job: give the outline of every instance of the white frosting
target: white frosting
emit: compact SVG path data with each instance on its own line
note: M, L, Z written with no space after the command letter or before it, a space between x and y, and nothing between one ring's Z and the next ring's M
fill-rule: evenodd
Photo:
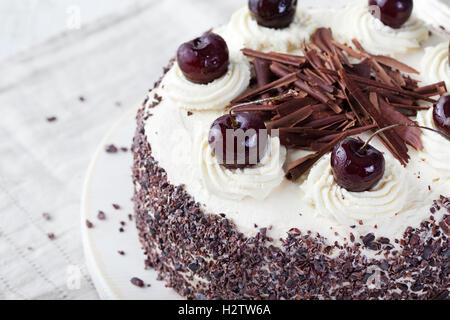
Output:
M282 163L295 160L305 155L305 151L286 150L281 147L277 138L271 140L271 152L258 167L232 171L220 167L212 156L205 137L213 121L224 113L223 108L246 89L250 78L249 62L239 53L247 34L254 49L285 51L290 50L289 40L300 35L283 35L283 30L270 30L257 26L254 30L250 21L245 32L237 28L239 19L244 13L244 8L233 16L234 21L225 27L214 29L228 41L233 66L227 75L206 86L191 84L181 75L177 64L171 69L156 92L164 98L161 103L149 111L152 115L146 122L146 135L151 144L153 156L166 171L170 182L176 185L185 185L187 191L210 213L225 213L246 236L254 236L261 227L272 227L268 234L277 242L292 228L319 233L330 241L348 242L350 232L358 239L371 231L378 237L401 238L406 226L416 227L430 215L429 208L432 202L442 194L446 195L450 189L450 172L447 159L450 152L450 142L433 133L423 132L424 152L410 150L411 160L406 168L401 167L376 138L371 144L386 154L387 168L383 181L372 191L358 194L347 192L335 184L330 171L329 154L320 160L311 170L309 175L305 175L294 184L283 177ZM405 48L405 52L418 46L424 36L422 26L415 20L408 22L405 29L394 30L383 25L366 11L367 7L361 4L354 4L338 12L330 9L310 11L312 16L319 17L323 26L333 26L333 32L343 38L348 32L347 41L356 36L369 51L380 50L374 53L397 54L399 49ZM399 58L418 68L423 54L423 50L415 50ZM418 120L422 125L433 126L431 111L419 113ZM273 35L252 35L249 30L260 32L277 33ZM150 92L150 103L155 92ZM426 84L432 79L424 79ZM189 116L187 110L194 111ZM363 225L359 225L359 220L363 220Z
M300 7L297 11L296 17L289 27L282 29L274 29L260 26L252 16L247 6L241 9L232 16L231 20L223 34L229 45L237 50L244 48L248 48L261 51L267 51L288 52L296 50L300 47L303 40L309 41L311 34L313 34L317 27L317 23L313 19L311 15Z
M429 165L430 167L435 169L438 174L448 179L450 178L450 154L449 141L442 136L436 133L430 131L424 130L422 140L424 148L421 160ZM433 117L433 108L428 110L419 112L417 120L420 125L436 129Z
M440 30L442 26L446 31L446 32L450 34L450 0L414 0L414 11L417 16L421 19L435 28L435 29Z
M206 85L198 84L189 81L183 74L177 63L175 65L166 76L167 82L170 84L167 91L169 96L181 107L190 110L223 110L232 100L240 95L248 88L250 81L250 68L249 63L241 58L239 54L231 55L231 61L228 72L223 76Z
M201 149L201 154L199 166L201 167L201 177L206 188L214 194L227 199L240 200L249 197L260 200L264 200L273 190L281 184L284 179L285 174L283 170L283 166L286 159L286 148L280 145L280 141L278 137L271 138L267 154L263 157L258 165L243 169L231 170L227 169L220 165L210 148L206 134L199 142Z
M450 72L449 49L449 42L443 42L435 46L426 48L425 50L425 54L422 59L421 66L421 73L423 77L427 79L428 82L433 83L443 81L445 81L448 89L450 90Z
M337 10L331 10L327 12L320 10L315 11L316 20L320 20L321 24L332 28L335 38L339 41L351 44L352 39L357 39L367 51L373 54L378 54L396 56L405 54L412 50L419 49L422 43L426 41L428 37L428 30L424 24L413 15L400 29L394 29L385 25L378 19L373 16L369 11L368 2L359 0L351 3L343 9Z

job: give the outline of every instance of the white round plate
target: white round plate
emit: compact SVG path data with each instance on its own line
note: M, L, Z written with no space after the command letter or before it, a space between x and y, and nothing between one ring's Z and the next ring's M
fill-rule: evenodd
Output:
M132 173L132 153L120 151L112 154L105 152L105 146L112 144L118 147L130 147L136 127L135 117L137 110L133 109L115 125L99 146L89 167L83 190L81 208L82 238L87 266L99 295L102 299L147 300L172 300L181 298L173 289L165 287L165 282L158 281L156 270L145 270L144 262L145 258L139 242L134 220L130 221L128 215L133 213L133 205L131 199L133 194ZM133 277L138 277L151 287L141 288L132 285L130 281ZM100 209L106 213L106 220L100 221L97 216ZM86 228L86 219L94 224L94 228L90 229ZM112 204L118 204L122 208L118 210L114 209ZM125 251L125 256L120 255L117 251ZM125 227L120 226L122 221L126 223ZM120 228L124 228L124 232L119 232Z

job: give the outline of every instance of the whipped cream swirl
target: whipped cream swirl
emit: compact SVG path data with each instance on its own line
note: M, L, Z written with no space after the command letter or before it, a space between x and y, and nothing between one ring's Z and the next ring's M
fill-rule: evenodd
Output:
M189 110L222 110L234 99L243 93L248 87L250 83L251 73L249 64L242 56L236 55L231 57L231 61L228 72L223 76L208 84L196 84L187 79L182 72L177 63L174 66L169 72L164 80L163 87L167 89L167 93L170 98L182 108Z
M351 3L343 9L329 13L329 17L323 19L324 23L332 29L337 40L351 44L351 40L356 38L369 53L395 56L404 54L413 49L419 49L422 43L428 39L428 30L425 25L413 15L400 29L394 29L385 25L370 12L367 2L359 0ZM316 14L320 14L319 10Z
M447 139L436 133L427 130L423 130L422 140L424 147L422 160L437 171L439 175L445 178L450 178L450 168L449 163L450 147L450 143ZM433 108L428 109L430 110L418 112L417 121L421 126L425 126L431 128L436 128L433 117Z
M263 200L277 187L281 184L284 179L285 174L283 170L283 166L286 159L286 151L285 147L281 145L278 137L271 137L269 147L266 154L257 166L242 169L230 170L220 165L210 148L207 137L204 134L201 143L201 152L200 161L202 181L209 192L219 197L234 200L240 200L249 197L259 200Z
M406 177L406 172L394 158L387 158L385 175L379 183L369 191L365 192L350 192L338 185L333 177L329 154L318 162L316 166L312 169L307 180L301 187L306 195L306 199L315 209L316 215L331 219L336 224L346 226L358 226L362 220L365 225L373 226L389 219L394 219L406 209L408 202L408 192L409 186Z
M317 23L312 18L312 16L300 8L297 11L296 17L289 27L282 29L274 29L260 26L253 17L247 6L238 11L233 15L229 24L224 32L224 36L228 44L239 50L245 47L256 50L263 51L290 52L299 49L303 40L309 41L311 34L313 34L317 27Z
M443 42L433 47L429 47L425 49L425 54L421 61L422 76L426 78L430 82L436 82L445 81L448 89L450 89L450 77L449 44L448 42Z

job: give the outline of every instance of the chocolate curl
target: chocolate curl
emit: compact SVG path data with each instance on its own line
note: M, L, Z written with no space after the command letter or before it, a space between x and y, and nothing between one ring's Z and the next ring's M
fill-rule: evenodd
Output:
M286 65L290 65L296 67L300 67L305 64L306 60L304 57L272 52L268 53L259 52L251 49L242 49L243 54L250 57L271 62L277 62Z
M308 94L319 101L328 105L337 113L342 112L342 109L336 104L329 99L327 95L320 91L312 88L306 83L299 79L294 82L295 86ZM288 75L288 70L281 65L277 63L272 63L270 67L271 71L275 74L279 76L284 77Z
M369 99L355 83L351 80L350 76L346 74L344 70L339 71L341 77L347 88L351 94L362 108L371 116L380 128L389 126L391 123L387 122L383 116L378 112ZM401 163L402 165L406 166L409 160L408 150L405 143L395 131L385 132L385 139L380 137L383 143L390 151Z
M341 134L336 138L329 143L323 146L320 150L315 153L302 158L296 161L289 165L288 170L288 174L287 172L286 178L292 181L296 181L305 173L321 158L326 154L331 151L337 143L349 135L345 132Z
M419 128L415 127L399 127L394 129L401 138L408 144L417 150L422 151L424 148L421 139L422 132ZM382 99L380 99L380 105L386 118L390 118L392 122L396 124L411 125L411 126L416 123L411 120L405 116L388 103Z
M242 102L247 101L256 96L261 95L272 90L286 86L296 81L297 78L295 73L290 73L292 74L287 74L281 78L270 83L262 87L249 92L242 96L232 101L232 105L237 104Z

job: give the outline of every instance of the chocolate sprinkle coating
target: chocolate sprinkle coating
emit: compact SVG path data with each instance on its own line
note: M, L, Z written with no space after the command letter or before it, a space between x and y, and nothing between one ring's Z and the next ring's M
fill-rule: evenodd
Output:
M134 157L133 178L135 189L134 196L135 218L140 240L147 257L145 267L156 269L160 278L181 295L189 299L365 299L421 299L449 299L450 277L448 225L449 215L442 221L425 221L416 229L409 227L400 241L401 250L394 250L388 239L376 239L372 234L364 237L364 245L377 252L380 259L371 259L364 255L360 244L352 237L352 243L343 245L336 243L331 245L320 235L294 229L290 230L280 248L273 245L271 239L266 235L267 229L261 229L255 237L248 238L241 234L232 221L217 214L204 212L199 204L185 190L183 186L174 186L169 182L165 171L152 156L151 147L145 135L145 120L149 117L147 99L137 115L137 128L132 147ZM449 198L441 197L439 210L447 210L450 214ZM371 286L372 277L378 272L379 286ZM156 96L150 108L159 104L162 98Z

